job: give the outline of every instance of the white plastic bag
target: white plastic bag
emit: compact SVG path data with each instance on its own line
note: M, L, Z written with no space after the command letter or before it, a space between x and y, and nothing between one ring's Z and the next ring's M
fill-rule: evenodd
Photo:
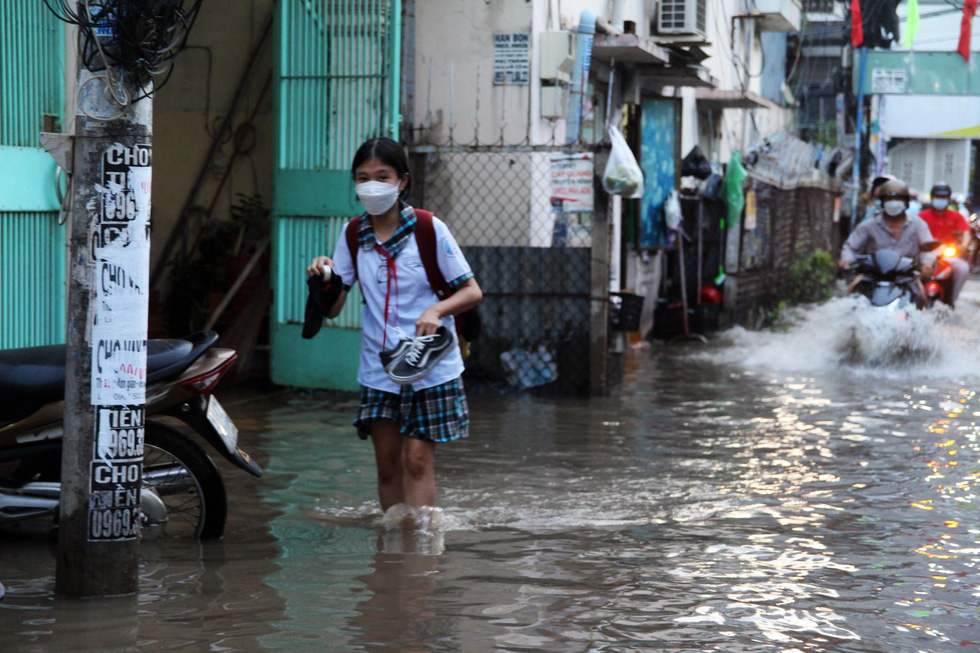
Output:
M678 192L672 189L669 194L664 206L664 217L667 228L671 231L676 231L681 228L682 216Z
M604 189L611 194L629 198L642 198L644 182L643 173L633 154L623 136L617 127L610 125L609 130L611 149L608 161L602 179Z

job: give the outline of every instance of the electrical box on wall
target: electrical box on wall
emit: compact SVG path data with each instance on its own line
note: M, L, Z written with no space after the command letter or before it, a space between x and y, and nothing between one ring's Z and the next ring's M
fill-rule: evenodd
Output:
M566 31L547 31L540 34L540 78L544 81L555 83L570 83L574 66L576 43L574 34Z
M541 86L541 117L547 119L566 119L568 114L569 96L568 88L565 86L558 85L554 86Z

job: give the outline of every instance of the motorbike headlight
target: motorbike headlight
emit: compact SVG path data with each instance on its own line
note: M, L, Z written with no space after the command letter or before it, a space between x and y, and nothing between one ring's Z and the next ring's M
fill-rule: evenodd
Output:
M947 258L954 258L957 254L957 249L951 246L944 248L943 252L943 256Z

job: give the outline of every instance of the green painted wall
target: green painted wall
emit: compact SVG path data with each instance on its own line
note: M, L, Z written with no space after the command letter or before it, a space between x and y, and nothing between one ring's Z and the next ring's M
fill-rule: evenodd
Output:
M368 3L310 3L303 0L282 0L278 3L275 51L275 127L272 279L274 298L271 320L271 374L275 384L357 391L356 373L359 355L361 298L356 289L348 298L343 315L311 341L301 340L301 328L307 291L304 270L314 256L332 254L344 224L361 210L354 197L349 166L357 147L368 138L385 135L398 138L400 1L380 0Z
M55 164L52 158L39 147L39 134L43 131L60 131L64 105L63 56L63 26L44 4L35 0L1 0L0 5L0 180L0 286L0 348L16 348L65 342L65 227L58 224Z
M877 92L922 95L980 95L980 68L974 64L980 52L971 53L971 63L967 63L958 52L924 52L868 51L867 56L864 92L869 94ZM853 80L854 93L858 92L859 80L858 69L854 67ZM891 81L886 84L883 75L887 75Z
M360 329L324 327L312 340L306 340L301 337L302 325L292 324L273 324L271 332L271 346L276 353L271 362L271 373L274 381L294 386L352 391L358 391L357 375L361 334Z
M0 178L4 179L0 186L0 211L56 211L60 208L56 188L56 176L57 166L53 158L46 152L39 148L31 147L14 147L0 145Z

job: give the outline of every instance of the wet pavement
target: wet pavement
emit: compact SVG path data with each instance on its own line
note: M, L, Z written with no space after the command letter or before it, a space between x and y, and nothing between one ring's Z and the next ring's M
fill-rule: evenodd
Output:
M729 332L704 346L634 350L627 360L627 380L614 397L590 400L471 395L471 438L439 447L436 459L443 523L436 533L409 533L390 527L376 506L372 452L348 426L357 401L324 394L286 392L256 397L218 392L242 431L244 445L267 468L259 481L222 464L231 499L226 537L218 543L157 542L142 545L141 594L132 598L78 602L54 600L55 546L43 540L0 539L0 578L8 592L0 607L2 651L257 650L306 651L384 650L403 651L973 651L980 649L978 484L980 480L980 341L977 296L969 296L954 314L921 314L901 322L866 315L844 299L802 313L772 333Z

